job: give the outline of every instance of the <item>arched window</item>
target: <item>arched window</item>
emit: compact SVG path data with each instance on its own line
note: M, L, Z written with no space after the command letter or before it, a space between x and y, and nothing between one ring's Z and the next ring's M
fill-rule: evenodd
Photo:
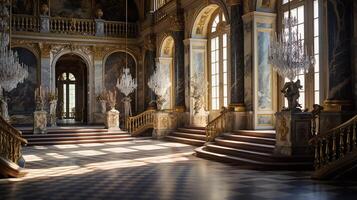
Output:
M320 36L319 25L319 0L283 0L279 10L280 16L280 23L282 23L283 18L287 18L290 12L292 17L296 17L298 21L297 25L293 29L298 32L299 36L304 42L307 49L315 58L315 64L314 68L310 70L308 74L299 74L297 78L302 82L303 88L300 92L300 96L299 101L303 109L308 108L312 108L313 104L321 104L320 90L321 92L320 83L320 65L319 58L320 60L319 52L320 44L319 40ZM287 102L285 100L284 104L287 106Z
M218 12L217 14L212 16L208 37L209 55L210 60L209 65L209 70L210 78L209 76L210 84L210 106L211 110L219 110L222 106L227 107L228 105L228 35L225 24L226 25L224 16L222 12Z

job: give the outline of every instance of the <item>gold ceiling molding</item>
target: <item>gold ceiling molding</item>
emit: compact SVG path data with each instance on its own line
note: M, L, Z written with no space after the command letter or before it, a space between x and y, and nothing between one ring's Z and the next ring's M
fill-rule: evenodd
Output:
M194 23L192 36L206 36L207 34L207 29L209 21L211 16L218 7L217 5L209 5L201 10L199 14L197 16Z
M70 43L71 44L54 44L50 46L52 47L50 51L52 53L53 57L57 57L60 54L67 51L74 53L76 52L81 54L81 55L85 57L91 62L93 61L93 47L91 46L87 46Z
M11 48L15 48L17 47L21 48L25 48L32 52L36 57L39 57L40 55L40 49L38 43L32 41L24 40L16 40L18 39L14 40L14 38L11 42Z
M174 14L176 15L170 15L168 18L170 29L172 31L180 31L184 30L185 25L184 20L184 19L183 15L179 14Z
M145 50L154 51L155 51L155 40L156 38L154 34L150 34L146 36L144 40L144 46Z
M172 36L167 36L165 37L164 37L160 50L160 56L167 57L172 57L173 55L174 40Z

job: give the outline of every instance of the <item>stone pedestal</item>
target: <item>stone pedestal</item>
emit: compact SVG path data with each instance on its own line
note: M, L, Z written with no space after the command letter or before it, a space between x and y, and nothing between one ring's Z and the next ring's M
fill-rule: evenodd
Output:
M47 112L45 111L35 111L34 114L34 122L33 133L36 134L46 134L47 132Z
M195 127L203 127L207 126L208 122L209 113L204 111L205 112L201 112L196 114L191 117L191 125Z
M294 113L289 111L283 111L275 113L276 119L276 139L275 154L279 155L290 156L307 156L312 155L310 147L308 143L311 138L311 123L312 113L304 113L302 112L298 113Z
M114 109L111 110L106 113L105 120L105 127L108 129L120 129L119 126L119 113L120 115L119 111L118 111Z
M40 15L40 20L41 24L40 28L40 32L45 33L51 32L50 31L50 17L46 15Z
M104 36L104 20L100 19L95 19L96 29L96 33L95 35L100 37L103 36Z
M167 112L163 111L159 111L154 114L154 128L152 136L155 139L161 139L163 138L171 132L175 130L177 127L177 117L175 113Z

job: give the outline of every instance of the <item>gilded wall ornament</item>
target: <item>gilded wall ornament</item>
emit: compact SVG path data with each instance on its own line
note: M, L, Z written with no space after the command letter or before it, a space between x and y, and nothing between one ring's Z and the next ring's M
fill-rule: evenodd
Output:
M279 136L281 141L286 141L287 139L286 137L289 131L289 129L287 125L287 121L285 117L281 117L283 118L281 119L278 127L278 131L277 132L281 134Z

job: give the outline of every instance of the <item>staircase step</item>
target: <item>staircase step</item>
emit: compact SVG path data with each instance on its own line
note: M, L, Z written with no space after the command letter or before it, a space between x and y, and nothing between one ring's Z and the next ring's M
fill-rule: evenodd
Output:
M130 141L134 139L130 137L124 137L122 138L112 138L106 139L108 138L102 139L96 139L78 140L58 140L60 141L53 140L49 141L45 141L29 142L28 146L43 145L51 145L70 144L75 144L94 143L100 143L111 142L115 142Z
M183 128L190 129L201 130L205 130L205 127L199 127L191 126L187 126Z
M56 137L75 137L92 136L96 136L100 137L101 136L118 135L129 135L125 132L93 132L89 133L55 133L39 134L33 135L35 134L23 134L23 137L26 138L30 139L33 138L40 138L49 137L47 138Z
M181 128L176 129L180 132L188 133L197 134L204 135L206 134L205 130L196 129L182 128Z
M275 145L275 138L271 138L259 137L254 136L238 135L226 133L222 135L222 138L229 140L239 141L260 144Z
M216 138L215 141L217 145L219 145L233 148L237 148L246 150L262 152L269 153L273 152L273 151L275 147L274 145L260 144L253 143L249 142L236 141L223 139L219 138Z
M276 134L275 130L236 130L238 131L233 131L232 134L236 135L240 135L256 137L271 138L276 138Z
M86 133L101 132L105 133L108 132L108 129L102 128L90 128L82 127L84 128L78 127L59 127L51 128L51 127L47 129L47 134L66 133ZM24 128L22 127L23 128L18 128L24 135L29 134L33 134L33 128L29 128L29 127ZM123 131L117 130L111 130L111 132L121 132Z
M174 131L176 132L171 133L171 136L186 138L194 139L199 140L206 141L206 137L207 136L198 134L186 133L180 132Z
M254 169L271 170L301 170L312 169L312 163L310 162L277 162L259 161L251 159L234 156L219 153L211 152L206 150L206 147L200 147L195 149L196 154L198 157L205 158L221 162L225 162L233 164L237 164L245 167Z
M26 138L31 144L31 142L40 141L58 141L79 140L84 140L101 139L107 139L116 138L120 138L131 137L127 134L122 134L120 135L105 135L97 136L99 135L91 136L67 136L49 137L44 136L42 137L30 138Z
M277 156L271 153L267 153L247 150L221 146L213 144L209 144L206 146L206 150L212 152L217 153L234 156L239 157L261 161L277 162L313 162L313 157L303 156L296 157L281 156Z
M201 146L205 144L205 141L193 139L179 137L171 136L166 136L166 139L170 141L182 143L191 145L196 146Z

